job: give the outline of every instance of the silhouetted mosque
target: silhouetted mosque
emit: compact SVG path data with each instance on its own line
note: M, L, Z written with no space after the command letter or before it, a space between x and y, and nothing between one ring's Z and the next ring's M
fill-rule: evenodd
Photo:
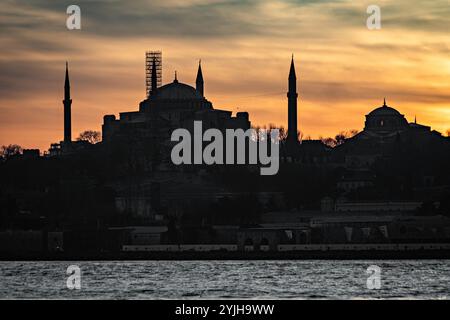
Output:
M423 125L417 123L416 119L412 122L408 123L404 115L399 112L395 109L387 105L385 99L382 106L375 109L366 115L366 119L364 129L353 137L347 139L345 143L335 148L335 153L341 156L341 160L345 162L346 167L370 167L377 159L390 156L401 151L406 147L410 150L424 150L424 148L443 148L448 147L448 140L438 132L430 129L431 127Z
M114 115L105 115L102 127L102 143L126 142L131 139L135 142L139 140L164 141L170 140L170 133L177 128L191 128L194 120L201 120L203 124L203 129L216 128L220 130L231 129L239 129L248 130L251 125L248 112L237 112L234 117L231 111L223 110L214 108L212 103L205 96L205 87L201 62L199 62L195 88L179 81L176 72L173 81L160 87L157 86L157 77L154 60L151 77L151 84L147 98L140 103L138 111L121 112L118 118ZM71 134L71 110L72 100L70 94L70 86L68 65L66 62L66 70L64 90L64 140L60 143L52 144L49 155L68 154L87 146L85 141L72 141ZM289 75L288 108L288 147L295 155L299 143L297 131L297 89L294 57L292 56Z
M118 120L114 115L105 115L102 129L103 141L109 142L126 137L132 134L136 137L136 135L146 138L151 138L164 140L169 139L172 131L177 128L192 128L194 120L201 120L203 125L203 129L212 128L217 128L221 130L229 128L235 129L240 128L244 130L250 128L249 116L247 112L238 112L234 117L231 111L222 110L214 108L212 103L205 97L203 73L201 63L199 63L196 80L196 88L179 81L176 72L173 81L160 87L156 86L156 67L153 68L152 79L150 90L148 98L139 103L139 111L124 112L120 113Z

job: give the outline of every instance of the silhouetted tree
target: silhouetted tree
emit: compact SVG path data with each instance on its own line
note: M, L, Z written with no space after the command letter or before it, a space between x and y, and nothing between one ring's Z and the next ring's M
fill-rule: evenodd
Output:
M77 139L77 141L86 141L92 144L95 144L101 141L101 134L99 131L87 130L83 132L82 132Z
M280 141L285 141L287 137L287 133L286 129L282 126L280 126L279 129Z
M2 146L0 149L0 158L7 159L15 155L21 154L23 151L22 147L16 144L11 144L7 146Z
M358 130L353 129L349 131L342 131L337 134L334 139L330 137L324 138L320 138L320 139L324 144L328 146L333 147L340 145L344 143L346 139L348 139L358 134Z
M336 145L336 140L330 137L326 137L328 138L320 138L321 142L330 147L335 147Z
M287 137L287 129L283 126L278 126L272 123L269 123L269 125L259 126L259 125L252 127L257 133L257 135L256 140L260 140L265 137L269 132L270 135L271 130L276 129L280 130L279 131L279 140L282 141L286 141ZM303 134L299 129L297 132L297 138L300 142L302 140L304 135Z

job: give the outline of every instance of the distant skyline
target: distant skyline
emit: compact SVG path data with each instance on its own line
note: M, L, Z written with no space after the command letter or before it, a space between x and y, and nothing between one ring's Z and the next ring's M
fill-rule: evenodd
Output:
M399 0L395 1L293 0L160 0L127 2L117 0L83 1L5 0L0 5L0 145L15 143L27 148L48 149L50 143L63 140L63 105L65 61L69 61L72 100L72 135L74 139L84 130L101 130L102 118L106 114L137 110L139 102L145 98L145 50L163 50L163 83L172 82L176 69L179 81L194 85L198 62L201 58L205 85L205 95L215 108L249 112L253 125L273 124L287 126L287 83L291 54L295 57L298 92L298 128L306 135L314 138L333 136L341 130L363 129L366 114L382 104L385 96L388 104L403 113L409 121L428 125L444 134L450 127L450 7L447 0L425 1ZM81 8L82 30L69 31L66 27L66 7L75 3ZM381 7L382 30L371 31L366 28L367 6L375 3Z

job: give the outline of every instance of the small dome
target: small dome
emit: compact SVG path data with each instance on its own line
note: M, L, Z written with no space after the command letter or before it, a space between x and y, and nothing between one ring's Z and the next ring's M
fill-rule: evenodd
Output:
M181 83L176 80L174 82L165 85L158 88L155 95L150 98L155 99L162 100L160 99L169 100L204 100L203 96L193 87L183 83Z
M394 132L398 130L402 130L408 126L408 124L404 116L397 111L397 110L386 105L385 100L383 106L377 108L366 115L365 130L373 130L381 132Z

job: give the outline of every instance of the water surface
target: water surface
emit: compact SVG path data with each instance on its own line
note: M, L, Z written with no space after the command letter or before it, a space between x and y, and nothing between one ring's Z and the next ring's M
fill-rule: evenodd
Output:
M0 262L0 299L6 299L242 299L389 299L448 299L450 295L450 260L344 261L306 260L302 261L120 261L98 262L91 261L75 262ZM66 283L68 277L66 271L69 265L78 265L81 269L81 290L69 290ZM381 288L377 290L368 290L366 269L371 265L378 265L381 269Z

